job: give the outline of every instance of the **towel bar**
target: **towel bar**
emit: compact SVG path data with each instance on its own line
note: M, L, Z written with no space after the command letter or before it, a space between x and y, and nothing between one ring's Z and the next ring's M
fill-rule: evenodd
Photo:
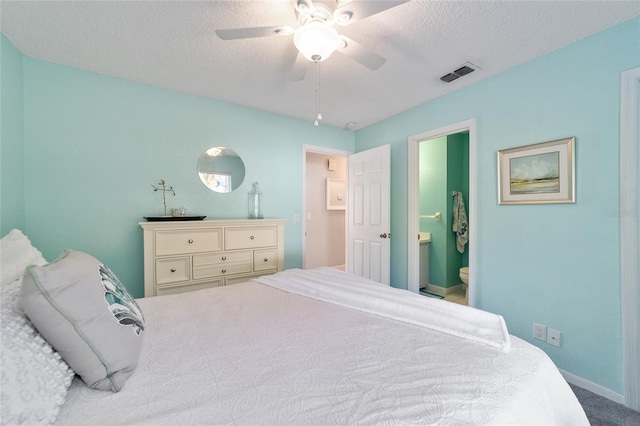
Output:
M437 212L433 215L420 215L420 218L429 219L434 219L439 222L441 219L441 213L439 212Z

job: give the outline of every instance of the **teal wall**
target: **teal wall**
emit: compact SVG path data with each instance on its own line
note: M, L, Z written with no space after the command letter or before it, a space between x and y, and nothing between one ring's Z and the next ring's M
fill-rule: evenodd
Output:
M455 234L452 230L453 220L453 191L461 191L467 201L469 185L468 160L469 151L468 144L469 138L467 133L459 133L419 142L420 215L432 215L437 212L441 212L441 221L428 218L421 218L419 224L421 232L431 232L431 242L429 248L429 284L445 288L451 287L461 284L459 273L460 267L468 265L468 245L462 255L457 251Z
M12 226L23 228L48 260L52 260L65 248L86 251L110 266L135 297L143 296L143 256L142 231L138 224L144 216L160 214L163 208L162 196L150 187L163 179L176 190L176 196L167 197L168 208L185 206L189 213L206 215L210 218L245 218L247 214L247 195L253 182L258 181L263 192L263 212L266 217L288 218L285 228L285 268L301 267L302 227L291 219L302 211L302 146L307 144L354 151L355 132L325 126L315 127L312 123L239 106L140 84L24 57L16 61L22 67L23 97L17 96L9 106L16 115L24 108L24 126L17 126L16 133L23 133L24 145L20 138L2 138L2 152L11 151L16 164L11 176L23 180L24 190L2 195L3 206L8 204L23 205L23 213L6 215ZM246 177L240 188L231 194L215 194L201 183L197 173L197 163L201 153L213 146L227 146L239 154L246 165ZM5 226L5 213L3 209L3 230Z
M619 249L619 219L604 212L618 209L620 101L620 72L640 66L640 17L627 22L536 59L370 126L356 133L356 150L360 151L385 144L391 144L391 163L392 247L391 282L395 287L407 288L407 137L473 118L477 123L476 164L477 214L476 218L478 244L477 263L474 273L476 281L476 306L504 316L510 332L544 349L560 368L619 393L623 392L622 373ZM577 203L556 205L498 205L496 152L501 149L569 137L576 136ZM532 322L537 322L562 332L562 345L558 348L532 339Z
M22 55L4 36L0 36L0 235L4 235L12 229L17 228L25 230L24 144L23 135L23 102Z
M462 193L463 201L465 204L465 210L468 215L468 189L469 185L468 178L468 157L469 153L468 146L469 139L468 132L464 132L447 136L447 188L446 199L447 205L446 210L445 225L447 233L446 257L447 261L446 280L446 287L451 287L461 284L459 273L460 267L468 265L468 244L464 246L464 250L462 254L457 250L456 235L453 231L453 215L454 199L452 195L453 191L458 191Z

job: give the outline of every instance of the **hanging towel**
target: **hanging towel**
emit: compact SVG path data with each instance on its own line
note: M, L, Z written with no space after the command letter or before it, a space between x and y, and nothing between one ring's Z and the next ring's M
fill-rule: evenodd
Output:
M456 234L456 243L457 249L460 253L464 253L464 247L468 242L469 237L468 234L468 223L462 192L454 192L453 215L453 224L452 229Z

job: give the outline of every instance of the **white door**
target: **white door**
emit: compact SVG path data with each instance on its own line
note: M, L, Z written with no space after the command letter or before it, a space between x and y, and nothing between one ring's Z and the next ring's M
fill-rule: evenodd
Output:
M384 145L376 148L350 155L348 170L349 175L348 184L348 216L346 266L348 272L390 285L390 145Z

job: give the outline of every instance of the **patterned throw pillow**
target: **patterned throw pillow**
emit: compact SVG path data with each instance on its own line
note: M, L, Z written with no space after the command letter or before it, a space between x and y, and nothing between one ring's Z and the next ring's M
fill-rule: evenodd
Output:
M26 267L31 264L45 265L46 261L41 254L19 230L14 230L0 240L0 254L2 278L0 285L0 368L1 374L0 397L2 424L38 424L47 425L53 423L65 398L74 373L70 368L34 328L26 316L19 303L21 285Z
M135 301L109 268L91 256L82 252L67 250L54 262L42 267L34 266L28 267L22 287L22 304L25 311L38 330L88 386L95 389L118 392L137 366L144 324L143 314Z

